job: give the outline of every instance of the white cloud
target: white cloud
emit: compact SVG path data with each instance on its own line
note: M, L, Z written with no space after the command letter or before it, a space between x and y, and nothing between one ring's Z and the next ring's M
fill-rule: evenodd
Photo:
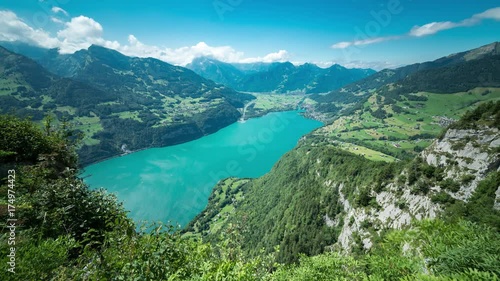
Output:
M422 26L415 26L410 30L409 34L410 36L419 37L430 35L437 33L441 31L454 28L460 26L458 23L455 23L447 21L448 22L434 22L426 24Z
M54 7L51 8L52 12L58 14L56 13L61 13L65 15L65 16L69 16L69 14L63 9L59 7L54 6Z
M51 21L58 24L62 24L66 23L64 21L52 16L51 18L50 16Z
M472 18L483 19L492 19L498 21L500 21L500 7L496 7L485 11L479 14L474 15Z
M229 46L224 46L214 47L210 46L204 42L200 42L193 46L177 48L178 49L164 48L152 45L147 45L141 42L133 35L129 35L128 40L128 45L124 45L117 48L116 49L126 55L140 57L152 57L178 65L185 65L191 62L194 58L202 56L210 56L222 61L232 61L240 59L244 53L238 52Z
M40 46L46 48L51 48L58 47L59 43L57 39L50 36L50 34L41 29L35 29L26 24L25 22L18 18L16 14L10 11L0 11L0 41L19 41Z
M261 62L268 62L266 63L273 62L282 62L287 61L290 57L289 53L285 50L279 50L278 52L267 54L266 56L262 57L249 58L241 59L237 61L227 61L230 62L250 63Z
M97 22L94 19L83 16L79 16L71 19L71 21L65 23L65 28L57 32L57 37L60 41L60 53L73 53L79 50L88 48L90 45L94 44L106 46L114 46L118 48L119 44L107 41L102 38L103 30L102 26Z
M28 25L13 12L0 10L0 41L20 41L40 46L46 48L59 48L59 52L63 54L73 53L79 50L87 48L93 44L116 50L128 56L145 57L153 57L174 64L184 66L192 61L194 58L202 56L209 56L224 62L267 62L284 61L290 56L286 50L281 50L277 52L268 54L262 57L246 58L243 52L238 51L230 46L211 46L204 42L200 42L193 46L189 46L177 48L168 48L145 44L140 41L133 35L129 35L127 44L123 45L116 41L110 41L103 38L104 30L101 24L91 18L82 15L72 18L67 22L55 17L51 17L51 21L58 24L63 24L65 27L57 32L57 36L53 37L47 32L41 29L36 30ZM56 13L64 13L65 11L55 6L52 11Z
M361 40L349 41L340 42L335 44L331 46L331 48L338 49L343 49L347 48L351 46L359 46L372 44L386 41L393 40L400 38L399 36L389 36L385 37L378 37Z
M351 61L340 64L347 68L361 68L365 69L369 68L374 70L379 71L383 69L389 69L396 68L402 66L399 64L395 64L391 62L385 61L362 61L354 60L356 61Z
M344 42L340 42L333 45L331 47L335 49L344 49L349 47L353 45L354 43L354 41L351 42L347 41L342 41Z
M206 56L211 57L224 62L239 62L243 63L256 62L272 62L285 60L288 56L288 52L284 50L281 50L275 53L270 53L263 57L251 58L245 58L243 52L240 52L229 46L211 46L204 42L200 42L193 46L183 47L175 49L167 48L161 48L157 46L147 45L141 42L133 35L129 35L128 41L128 45L118 47L117 50L129 56L146 57L153 57L173 64L185 66L197 57Z
M98 38L102 36L103 30L102 26L97 22L91 18L83 16L79 16L71 19L71 21L66 23L66 28L57 32L58 37L69 38L67 37L82 38Z
M476 14L471 17L458 22L445 21L443 22L433 22L420 26L415 26L410 30L409 35L415 37L421 37L435 34L441 31L447 30L459 27L473 26L481 23L482 20L492 19L497 21L500 20L500 7L490 9L478 14Z
M406 36L417 37L422 37L432 35L445 30L461 27L473 26L479 24L484 20L490 19L500 21L500 7L496 7L474 15L471 17L458 22L445 21L428 23L421 26L415 25ZM330 46L335 49L345 49L354 46L359 46L366 45L404 38L405 36L389 36L385 37L377 37L361 40L339 42Z

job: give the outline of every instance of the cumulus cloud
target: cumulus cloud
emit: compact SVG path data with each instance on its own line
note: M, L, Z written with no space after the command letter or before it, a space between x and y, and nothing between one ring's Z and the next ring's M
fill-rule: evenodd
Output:
M58 37L62 37L66 38L70 37L81 38L98 38L102 36L103 30L102 26L97 22L91 18L83 16L79 16L71 19L71 21L66 23L66 28L57 32Z
M60 53L66 54L75 52L79 50L88 48L90 45L95 44L114 49L119 48L120 44L115 41L108 41L102 38L103 30L101 25L93 19L85 16L79 16L73 18L68 22L65 23L65 28L57 32L57 37L60 43L59 44Z
M500 21L500 7L496 7L474 15L471 17L458 22L447 21L427 23L421 26L417 25L412 28L405 36L394 36L378 37L361 40L345 41L334 44L331 47L335 49L345 49L354 46L359 46L373 44L391 40L394 40L406 37L422 37L432 35L442 31L460 27L464 27L473 26L479 24L484 20L493 20Z
M54 6L54 7L51 8L52 12L58 14L56 13L61 13L65 15L66 16L70 15L63 9L59 7Z
M168 48L164 48L152 45L148 45L141 42L133 35L129 35L128 40L128 45L120 46L116 49L126 55L140 57L152 57L178 65L185 65L191 62L194 58L202 56L210 56L222 61L231 61L240 59L244 53L238 52L229 46L224 46L214 47L210 46L204 42L200 42L193 46L182 47L176 49Z
M267 54L266 56L262 57L248 58L242 59L238 61L231 61L234 62L248 63L263 62L268 62L266 63L273 62L282 62L287 61L290 57L289 53L285 50L279 50L278 52Z
M46 48L53 48L58 47L59 41L55 38L51 37L49 33L41 29L35 29L26 24L25 22L18 18L16 14L10 11L0 11L0 41L19 41L40 46Z
M195 58L205 56L211 57L221 61L230 63L235 62L245 63L256 62L269 62L284 61L288 56L288 52L285 50L281 50L275 53L268 54L263 57L249 58L245 58L243 52L240 52L229 46L211 46L204 42L200 42L193 46L182 47L174 49L170 48L163 48L151 45L147 45L141 42L133 35L129 35L128 41L128 45L118 46L117 50L129 56L144 57L154 57L173 64L185 66Z
M35 30L27 24L14 13L10 11L0 11L0 41L20 41L40 46L46 48L59 48L59 52L63 54L73 53L79 50L88 48L92 44L97 45L116 50L128 56L156 58L174 64L184 66L191 62L194 58L204 56L209 56L224 62L266 62L285 61L289 56L287 51L283 50L260 57L249 58L245 57L244 53L236 50L230 46L211 46L204 42L200 42L195 45L176 48L168 48L145 44L140 41L133 35L128 36L127 44L121 44L116 41L111 41L104 39L104 30L101 24L91 18L82 15L72 18L68 22L55 17L51 17L51 21L64 26L61 30L57 31L56 36L52 37L49 33L41 29ZM65 13L67 12L57 7L51 8L54 13Z

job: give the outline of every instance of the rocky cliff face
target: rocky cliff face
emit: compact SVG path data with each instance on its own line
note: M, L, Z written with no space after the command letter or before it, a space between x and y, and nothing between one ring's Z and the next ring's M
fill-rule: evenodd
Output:
M444 192L456 200L467 201L475 191L481 181L491 172L500 171L500 136L498 128L483 127L475 130L463 130L449 129L442 138L437 140L420 154L421 162L428 165L430 170L440 170L439 180L424 180L418 179L410 184L407 179L412 172L411 167L404 170L396 180L385 185L380 192L372 192L371 196L376 197L376 207L360 207L356 208L346 199L347 195L343 191L343 184L339 185L339 200L342 205L345 214L341 231L336 246L345 251L351 251L356 242L362 242L363 248L367 249L371 248L373 239L382 229L391 228L400 229L410 224L413 219L419 220L427 218L435 218L443 210L441 202L433 199L436 195ZM325 223L331 227L339 226L339 220L334 220L325 216ZM496 192L495 209L500 209L500 185ZM426 193L416 192L421 185L428 184ZM330 181L324 184L336 185ZM450 183L455 187L449 188Z
M479 182L484 179L488 173L499 169L500 162L498 150L500 146L500 135L498 129L485 127L486 128L475 130L460 130L450 129L441 140L437 140L426 150L422 154L422 158L430 165L437 166L441 166L445 168L446 177L452 179L460 179L468 176L471 180L462 183L458 192L448 192L452 197L463 201L467 201L475 190Z

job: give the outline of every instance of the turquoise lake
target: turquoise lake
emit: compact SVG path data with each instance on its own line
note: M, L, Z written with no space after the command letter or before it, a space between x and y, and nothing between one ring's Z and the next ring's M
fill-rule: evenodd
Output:
M187 143L161 148L152 148L111 159L86 167L83 176L92 189L102 187L117 195L118 199L124 202L124 206L136 222L149 221L159 221L185 225L205 208L212 189L219 180L230 176L255 178L269 172L282 155L294 148L301 137L322 125L320 122L305 118L296 111L269 113L262 117L247 120L243 123L237 122L215 133Z

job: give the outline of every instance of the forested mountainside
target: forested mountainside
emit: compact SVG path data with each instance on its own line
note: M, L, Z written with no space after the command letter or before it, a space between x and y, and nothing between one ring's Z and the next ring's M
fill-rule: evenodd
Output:
M263 92L284 93L293 92L316 93L326 93L367 77L375 73L375 71L370 69L348 69L337 64L325 69L310 63L296 66L289 62L279 63L278 62L265 65L260 64L253 66L244 67L244 64L235 64L225 63L211 58L201 57L196 59L185 67L192 70L201 76L240 91L253 92Z
M0 236L1 262L5 264L16 258L15 273L0 271L1 280L344 280L498 280L500 252L498 188L500 180L499 157L500 102L483 104L453 125L431 146L411 162L389 163L369 161L311 137L304 140L281 160L268 175L256 180L226 179L215 188L208 207L191 226L213 243L202 243L194 232L181 236L175 228L156 224L138 231L114 196L102 190L90 190L79 177L74 143L67 142L72 133L63 127L58 128L48 120L43 130L30 121L10 116L0 116L0 171L11 176L0 180L0 215L3 223L10 217L19 218L15 227L15 250L8 244L9 232ZM323 253L312 257L302 256L297 264L284 264L276 261L296 260L297 253ZM18 206L14 212L7 206L14 203ZM409 223L413 227L394 230Z
M396 96L409 94L424 91L436 93L453 93L466 91L475 87L496 87L500 82L500 75L498 71L498 57L500 53L500 43L496 42L475 49L451 55L429 62L415 64L395 69L383 70L364 79L341 88L326 95L315 95L311 97L317 102L315 109L327 119L336 114L348 104L355 104L359 101L368 97L374 92L391 92Z
M41 120L45 114L54 114L60 120L66 120L85 136L79 151L81 164L86 164L117 155L125 151L136 150L149 147L170 145L188 141L216 131L236 121L241 115L238 109L255 97L250 95L239 93L201 77L187 69L171 65L155 59L132 58L102 47L92 46L87 50L82 50L71 55L59 55L56 50L49 50L35 56L31 48L30 53L56 75L48 71L34 61L0 47L0 70L1 98L0 112L32 117L36 121ZM56 74L67 77L62 78Z

